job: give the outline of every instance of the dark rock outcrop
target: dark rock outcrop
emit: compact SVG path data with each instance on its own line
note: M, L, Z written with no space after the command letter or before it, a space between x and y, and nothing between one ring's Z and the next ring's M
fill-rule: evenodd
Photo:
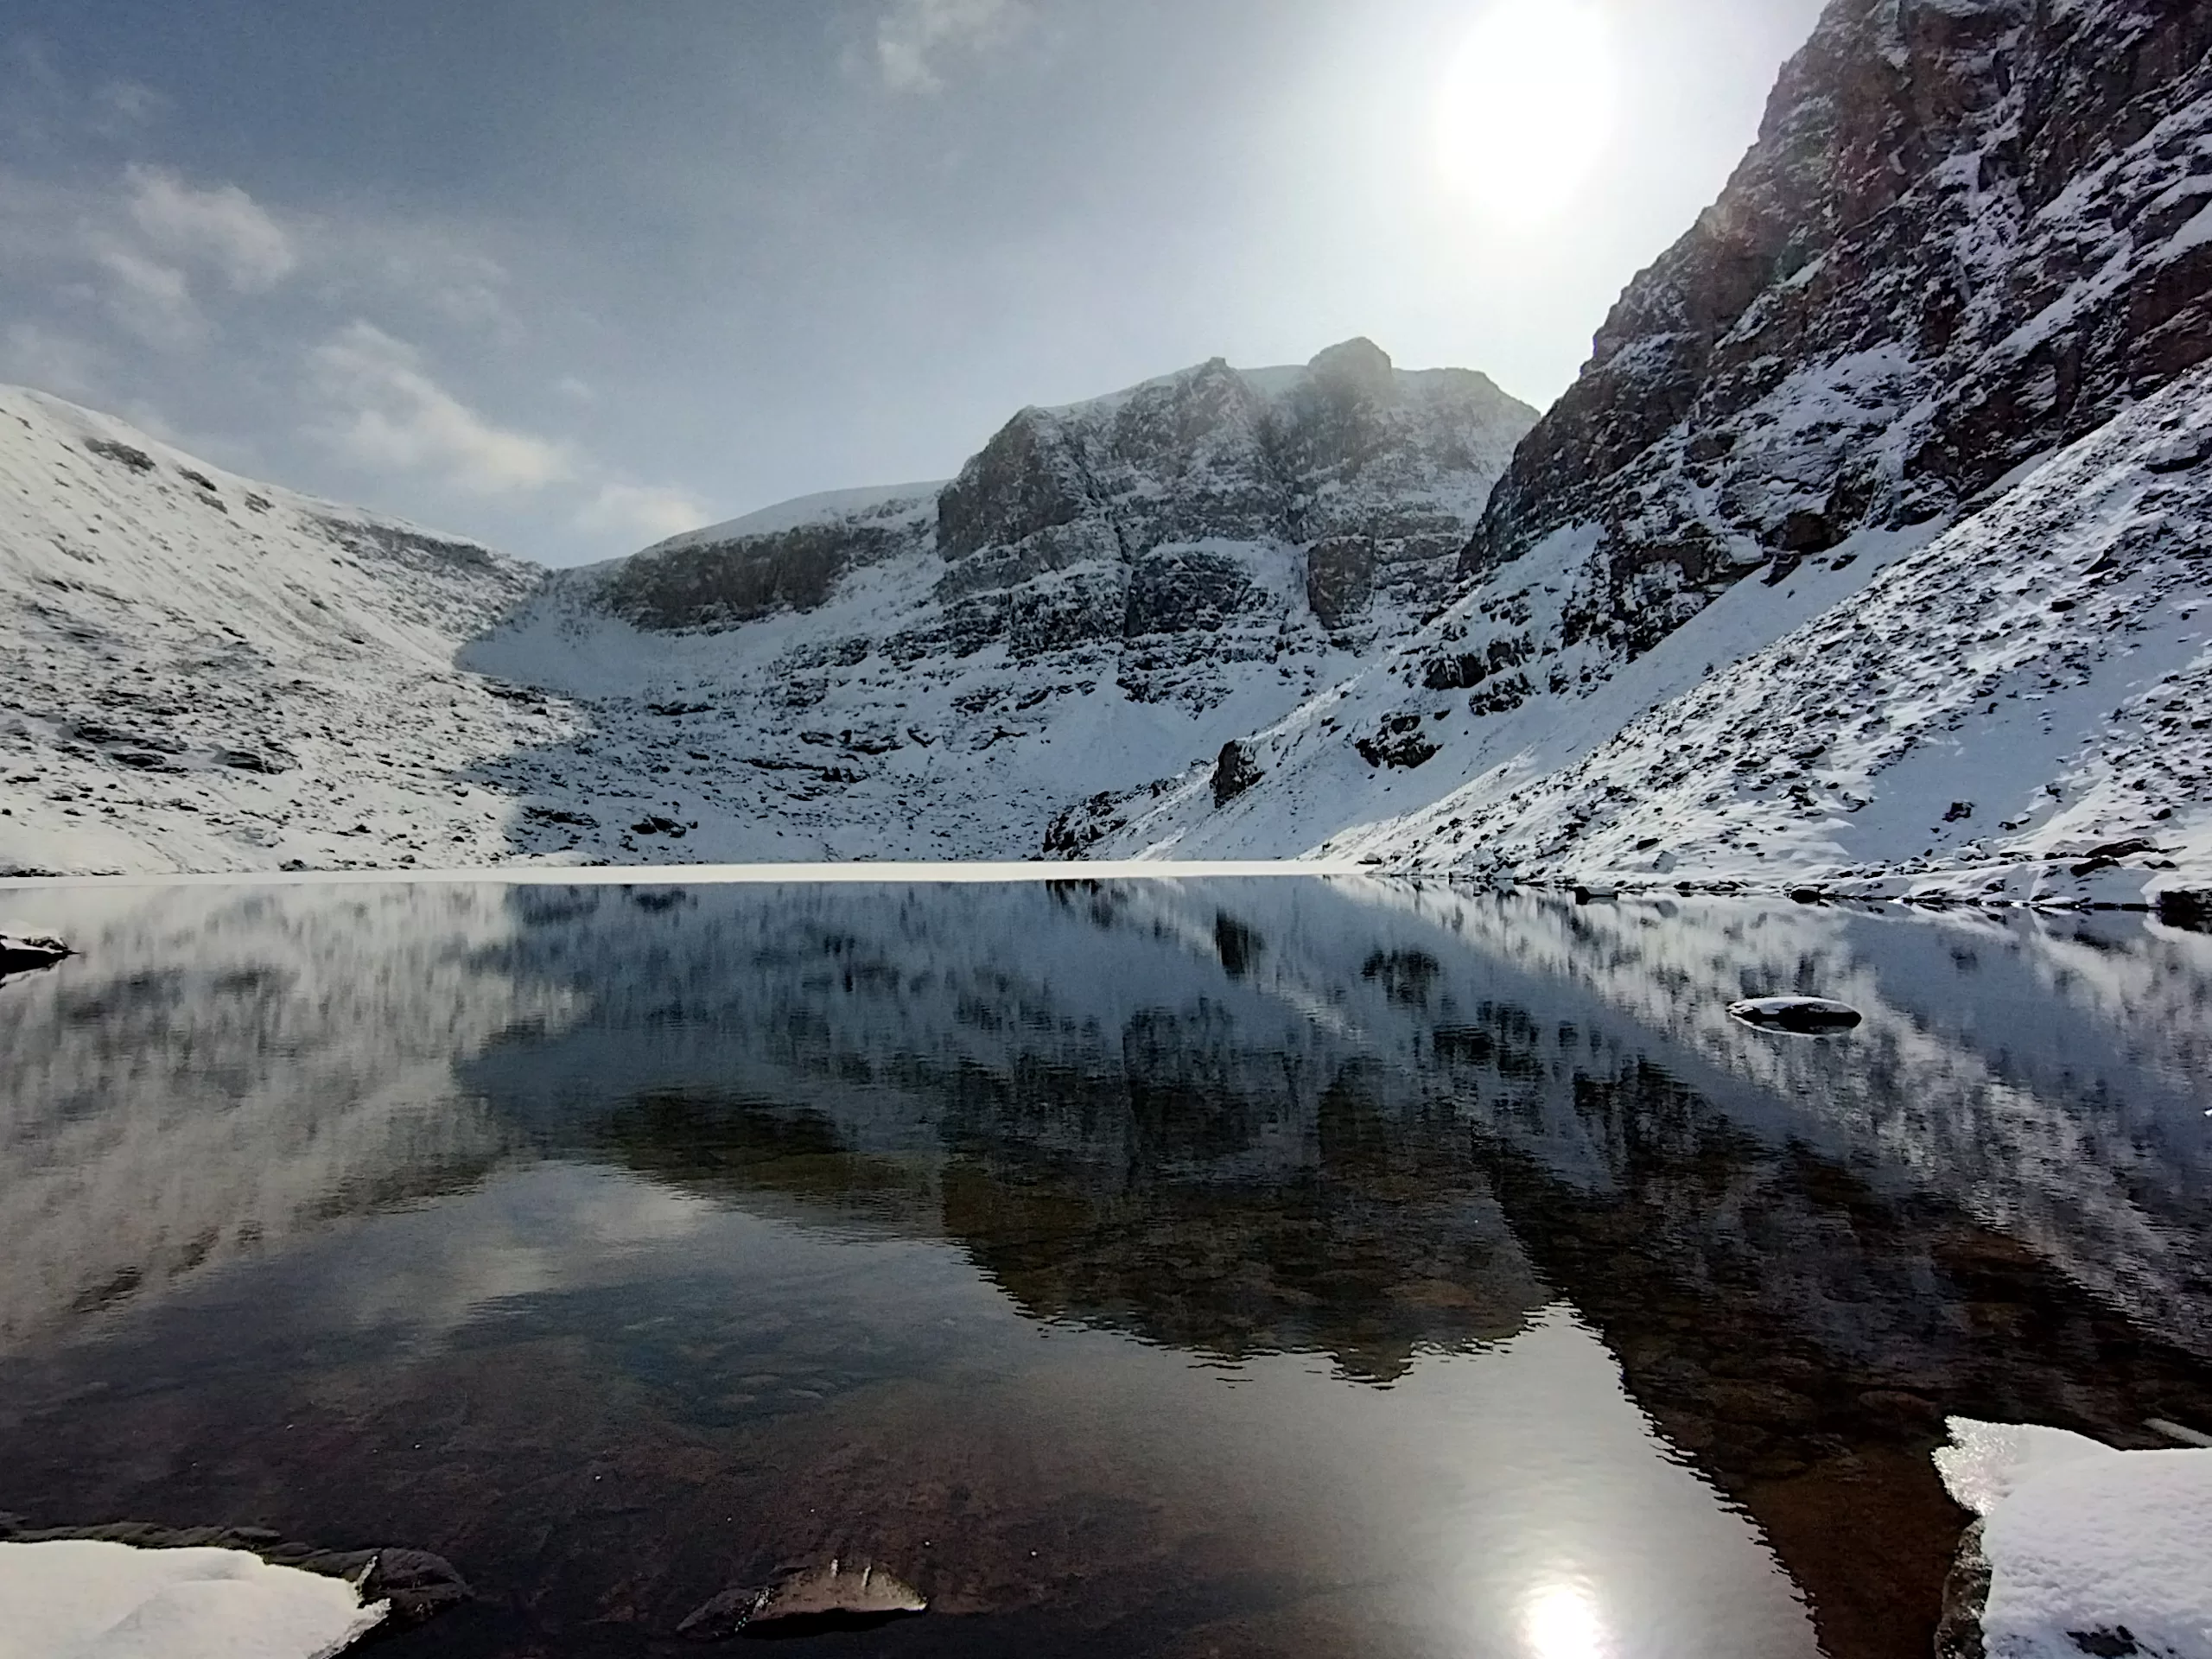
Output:
M53 966L73 954L69 946L58 937L43 934L17 936L0 933L0 976L32 971Z
M1259 782L1264 775L1252 760L1249 752L1243 744L1233 741L1224 745L1219 753L1212 778L1212 791L1217 808L1224 806Z
M1395 715L1386 721L1381 733L1357 741L1356 748L1370 766L1414 770L1421 766L1440 752L1440 747L1423 734L1421 716L1413 714Z
M838 581L854 569L895 555L911 542L896 530L865 524L806 524L779 532L702 542L649 550L623 563L606 581L603 601L611 612L641 628L664 632L718 631L785 610L812 610L827 600Z
M1324 626L1336 630L1364 616L1373 595L1376 566L1373 542L1365 536L1334 536L1314 544L1307 556L1306 590L1309 607Z

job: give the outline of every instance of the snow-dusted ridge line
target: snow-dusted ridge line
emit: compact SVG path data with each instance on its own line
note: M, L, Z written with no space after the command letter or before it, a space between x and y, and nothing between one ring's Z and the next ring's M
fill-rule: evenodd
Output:
M862 486L820 492L766 505L734 518L675 535L643 550L649 555L752 536L769 534L842 518L871 518L884 517L893 509L931 502L948 480L938 480L890 486ZM625 562L626 556L577 568L586 570L605 571Z
M511 864L451 869L389 868L326 871L245 871L25 877L0 875L0 891L93 887L478 884L563 887L654 885L964 884L1119 881L1163 882L1202 880L1300 877L1342 878L1373 873L1342 861L1103 861L1096 862L877 861L857 860L834 863L589 865Z
M938 498L902 486L804 499L737 522L736 537L588 570L551 572L461 540L235 477L111 418L29 391L0 389L0 657L16 671L0 690L0 874L17 876L589 865L1028 858L1069 803L1187 766L1355 666L1368 634L1397 626L1396 584L1444 568L1530 411L1471 375L1397 374L1375 346L1357 341L1287 378L1278 410L1213 365L1167 379L1108 421L1062 423L1049 441L1115 461L1114 485L1024 520L1022 458L1001 478L1004 541L950 559L937 543ZM1329 524L1384 538L1361 550L1355 604L1326 626L1307 611L1306 552L1284 516L1306 486L1329 500ZM1292 466L1268 447L1273 434L1307 444ZM611 608L614 591L637 600L638 618Z

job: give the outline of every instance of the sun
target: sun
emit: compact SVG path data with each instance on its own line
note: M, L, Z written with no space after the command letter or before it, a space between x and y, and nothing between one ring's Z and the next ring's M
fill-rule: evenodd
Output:
M1495 220L1520 228L1540 224L1564 210L1600 158L1611 135L1618 88L1612 34L1608 17L1595 0L1494 0L1449 65L1439 91L1435 123L1438 166L1448 184Z

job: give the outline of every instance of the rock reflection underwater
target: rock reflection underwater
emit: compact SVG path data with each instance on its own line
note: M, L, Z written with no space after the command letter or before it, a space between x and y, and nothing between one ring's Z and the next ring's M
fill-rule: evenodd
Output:
M305 889L37 895L86 946L83 959L0 992L8 1052L0 1215L10 1252L0 1505L65 1522L137 1513L406 1537L456 1558L493 1603L429 1640L454 1651L636 1651L708 1594L783 1552L849 1545L930 1564L937 1612L853 1651L1543 1653L1585 1638L1624 1653L1924 1653L1958 1516L1927 1465L1945 1411L2062 1422L2119 1444L2149 1444L2145 1418L2207 1424L2209 940L2133 919L2044 926L1752 906L1571 906L1357 881L939 888ZM1783 1042L1726 1020L1736 997L1818 990L1867 1011L1849 1038Z

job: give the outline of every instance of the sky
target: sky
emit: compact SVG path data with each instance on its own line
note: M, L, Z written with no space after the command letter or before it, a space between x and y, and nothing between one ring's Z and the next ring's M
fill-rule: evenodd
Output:
M1812 29L1819 0L378 0L364 6L234 0L16 0L0 20L0 377L114 413L232 471L387 512L556 565L618 556L683 530L817 490L948 477L1022 405L1068 404L1220 355L1242 367L1305 361L1330 343L1365 334L1406 367L1475 367L1540 408L1567 388L1621 287L1694 222L1752 139L1777 69Z

